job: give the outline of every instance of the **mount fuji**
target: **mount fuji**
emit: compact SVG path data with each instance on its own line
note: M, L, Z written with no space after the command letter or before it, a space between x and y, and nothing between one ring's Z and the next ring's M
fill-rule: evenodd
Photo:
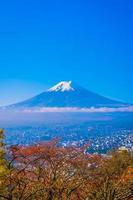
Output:
M29 99L16 104L10 105L6 108L20 109L45 108L49 107L52 108L54 107L59 108L75 107L78 108L87 108L96 107L96 108L105 107L114 108L123 107L129 104L127 104L117 101L107 98L103 96L90 91L76 84L71 81L63 81L48 89L46 90L42 93L36 96Z

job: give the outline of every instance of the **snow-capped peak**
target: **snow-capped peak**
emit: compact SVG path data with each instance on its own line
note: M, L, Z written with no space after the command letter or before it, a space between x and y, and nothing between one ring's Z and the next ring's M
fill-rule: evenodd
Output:
M61 91L59 92L70 91L74 91L74 88L72 86L72 81L64 81L60 82L51 88L46 91L52 92L56 92Z

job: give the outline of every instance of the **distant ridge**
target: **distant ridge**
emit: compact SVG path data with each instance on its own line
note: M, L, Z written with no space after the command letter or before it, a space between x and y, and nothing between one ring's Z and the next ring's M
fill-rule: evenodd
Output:
M8 108L17 108L24 109L28 108L33 109L31 108L51 107L55 107L59 108L64 107L71 107L84 108L97 107L95 108L104 107L115 107L113 108L122 107L128 105L128 104L113 100L100 95L90 91L76 84L71 81L62 81L57 84L49 89L46 90L42 93L34 97L19 103L8 106Z

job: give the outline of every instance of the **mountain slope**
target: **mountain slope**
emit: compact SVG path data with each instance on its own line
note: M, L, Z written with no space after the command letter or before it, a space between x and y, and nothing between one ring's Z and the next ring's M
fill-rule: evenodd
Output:
M25 101L9 106L11 108L27 108L46 107L71 107L88 108L93 106L94 107L120 107L125 105L121 102L115 101L97 94L89 91L76 84L75 84L70 81L62 81L53 87L38 95Z

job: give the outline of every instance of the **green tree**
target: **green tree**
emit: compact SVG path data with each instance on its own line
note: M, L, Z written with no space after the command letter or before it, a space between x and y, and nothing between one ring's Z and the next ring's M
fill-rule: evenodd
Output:
M5 153L5 145L3 139L4 141L4 132L1 128L0 131L0 182L2 180L3 174L4 174L6 170L6 166Z
M0 197L2 197L6 191L6 187L4 187L5 178L7 171L7 164L6 157L5 159L6 153L4 139L4 133L3 129L0 129Z

